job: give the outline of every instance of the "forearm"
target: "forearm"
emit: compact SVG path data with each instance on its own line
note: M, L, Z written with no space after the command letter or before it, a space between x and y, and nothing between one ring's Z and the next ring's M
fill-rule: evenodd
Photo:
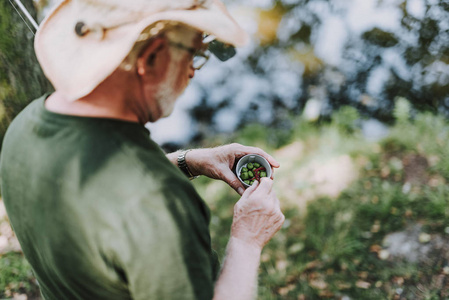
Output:
M178 151L167 154L166 153L166 157L170 160L169 161L176 166L178 166L178 164L177 159L179 155L183 150L178 150Z
M245 300L251 300L256 299L257 293L257 280L260 261L261 250L257 247L249 245L236 238L231 237L227 246L226 257L219 277L216 283L213 300L224 300L228 299Z
M195 176L200 175L204 175L201 170L208 166L207 165L208 157L207 159L208 149L191 149L185 156L185 160L190 172ZM178 162L177 160L179 155L185 150L178 150L178 151L171 153L165 155L169 160L172 163L176 166L178 166Z

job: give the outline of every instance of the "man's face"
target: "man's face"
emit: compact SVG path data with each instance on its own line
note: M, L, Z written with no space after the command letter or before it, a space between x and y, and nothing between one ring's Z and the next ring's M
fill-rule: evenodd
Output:
M156 93L156 101L158 102L162 114L161 117L166 117L170 115L174 109L174 105L177 99L183 92L187 86L195 71L193 67L193 54L186 50L181 48L172 46L174 44L179 44L188 48L199 49L202 44L202 36L200 32L185 28L175 32L168 32L166 38L169 43L169 48L170 58L168 64L165 81L161 82Z

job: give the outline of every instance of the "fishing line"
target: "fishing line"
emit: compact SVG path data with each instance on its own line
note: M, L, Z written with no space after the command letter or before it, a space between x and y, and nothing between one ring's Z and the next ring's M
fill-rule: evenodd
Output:
M38 26L37 24L31 16L30 16L25 7L21 6L21 5L20 1L18 4L17 0L16 1L16 3L32 24L35 28L37 31ZM9 0L10 3L19 15L22 20L33 35L34 36L35 34L21 14L17 9L13 3Z

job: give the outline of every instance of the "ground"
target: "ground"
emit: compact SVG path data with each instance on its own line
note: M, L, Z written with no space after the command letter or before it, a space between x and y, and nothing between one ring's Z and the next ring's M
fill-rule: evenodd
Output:
M275 188L286 217L284 226L263 251L259 279L259 299L436 299L449 299L449 165L449 126L444 118L428 114L419 114L412 120L403 120L391 127L389 135L378 141L367 141L350 122L339 123L340 117L321 125L296 120L290 132L272 132L263 126L255 125L242 130L234 136L220 137L204 147L233 141L259 146L267 150L281 162L281 168L275 172ZM37 299L38 288L26 261L20 253L20 248L7 222L5 212L0 201L0 298ZM193 183L212 209L211 232L214 249L223 257L232 219L233 206L239 196L225 184L201 177Z

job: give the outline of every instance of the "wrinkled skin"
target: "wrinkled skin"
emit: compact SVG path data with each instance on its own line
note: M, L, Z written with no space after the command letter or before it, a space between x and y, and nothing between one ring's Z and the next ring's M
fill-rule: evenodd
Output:
M221 180L225 182L229 185L241 195L243 195L245 188L234 173L232 169L238 159L248 154L257 154L263 156L269 162L272 167L272 171L280 166L278 162L270 155L259 148L255 147L244 146L237 143L236 143L213 148L201 149L195 149L189 152L186 156L186 161L193 175L203 175L213 179ZM271 178L273 180L273 174Z
M259 249L262 249L274 235L283 225L285 218L280 208L280 202L272 188L273 186L273 180L266 178L262 178L260 182L255 181L253 185L246 190L240 200L234 205L234 215L231 230L231 236Z

